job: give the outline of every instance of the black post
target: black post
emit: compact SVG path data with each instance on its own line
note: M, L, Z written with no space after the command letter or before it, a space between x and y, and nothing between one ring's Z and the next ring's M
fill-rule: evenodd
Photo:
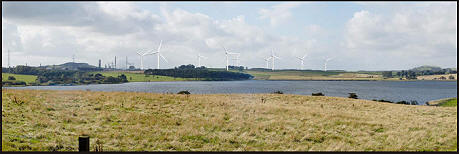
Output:
M79 142L79 152L89 152L90 143L89 136L81 136L78 138Z

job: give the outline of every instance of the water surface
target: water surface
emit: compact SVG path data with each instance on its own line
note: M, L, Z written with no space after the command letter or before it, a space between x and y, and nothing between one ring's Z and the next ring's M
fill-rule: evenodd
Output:
M245 81L185 81L163 82L132 82L120 84L100 84L90 85L68 86L38 86L16 87L7 87L13 89L37 89L60 90L80 90L103 91L126 91L143 92L164 93L169 92L176 93L182 90L187 90L194 94L237 93L271 93L279 90L287 94L311 95L311 93L321 92L328 96L348 97L350 92L356 93L360 99L382 99L395 102L404 100L406 101L415 100L422 104L428 101L450 97L457 97L457 81L277 81L255 80L247 80Z

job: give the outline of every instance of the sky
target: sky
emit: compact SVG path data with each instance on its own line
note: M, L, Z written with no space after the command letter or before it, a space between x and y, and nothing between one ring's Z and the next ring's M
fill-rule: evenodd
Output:
M395 70L408 69L423 65L430 65L444 67L457 67L457 2L300 2L294 1L284 2L200 2L196 2L2 2L2 67L8 66L8 50L10 50L10 66L25 65L34 66L60 64L72 61L73 55L76 62L83 62L98 66L98 60L102 59L102 66L113 62L117 56L117 68L125 68L126 59L136 67L140 67L140 58L136 52L145 52L156 51L162 39L161 53L168 61L160 60L160 69L171 68L185 64L198 64L197 54L208 57L200 60L202 66L223 68L227 65L223 46L234 52L240 53L239 64L251 68L262 68L266 66L264 58L269 57L272 50L280 59L275 60L275 69L300 69L300 60L296 58L307 55L304 61L304 69L324 69L325 58L334 58L328 62L327 69L355 71L360 70ZM144 68L157 68L157 55L146 55L144 59ZM230 65L234 65L236 56L230 56Z

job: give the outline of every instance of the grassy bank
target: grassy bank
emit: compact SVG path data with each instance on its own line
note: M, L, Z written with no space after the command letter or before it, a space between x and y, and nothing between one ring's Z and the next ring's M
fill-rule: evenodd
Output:
M451 107L457 107L457 98L446 98L444 99L436 100L428 102L428 105L435 106Z
M258 94L215 94L203 95L193 94L189 95L119 92L58 91L38 90L4 90L2 92L2 151L34 151L38 150L51 151L77 151L78 145L77 139L79 135L88 134L91 138L91 145L100 144L105 151L131 151L184 150L206 151L211 150L223 151L244 150L254 151L261 150L276 150L280 151L297 150L323 150L327 151L344 150L348 151L357 150L361 151L384 150L392 151L457 150L457 107L440 107L403 105L337 97L321 97L294 95ZM267 100L262 103L262 98Z
M253 75L255 80L365 80L369 81L380 80L395 80L395 78L387 79L383 79L382 76L374 73L373 74L369 74L353 72L341 72L327 71L327 72L315 70L302 70L304 71L296 70L281 70L275 71L267 70L263 71L251 70L246 70L243 72Z
M36 81L37 76L33 75L26 75L16 74L6 73L2 73L2 82L4 81L8 81L8 77L11 76L15 77L16 79L16 81L23 81L27 83L28 84L37 82Z

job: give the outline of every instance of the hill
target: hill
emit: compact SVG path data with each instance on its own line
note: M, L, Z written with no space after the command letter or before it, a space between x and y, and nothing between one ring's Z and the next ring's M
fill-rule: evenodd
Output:
M104 151L258 151L262 150L269 151L393 151L442 151L446 150L457 151L457 107L440 107L405 105L336 97L277 94L195 94L187 95L128 92L58 91L38 90L2 90L2 151L78 151L78 135L89 135L91 139L91 152L96 144L101 145Z
M428 71L437 72L442 70L442 69L441 67L433 66L423 65L425 66L421 66L410 69L412 71L418 71L416 72L424 71Z
M68 62L63 64L57 65L50 65L44 66L44 68L49 69L53 69L70 70L78 70L93 69L97 69L98 67L91 65L90 65L87 63L80 63Z

